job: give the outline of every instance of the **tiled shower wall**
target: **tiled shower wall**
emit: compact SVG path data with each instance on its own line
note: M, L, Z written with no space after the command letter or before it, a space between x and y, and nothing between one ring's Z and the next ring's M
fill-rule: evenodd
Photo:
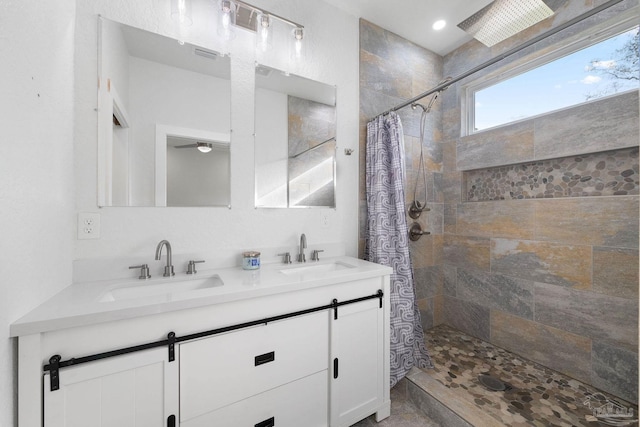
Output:
M463 86L481 75L473 75L443 94L444 200L444 238L443 253L444 295L443 314L444 322L475 336L634 402L638 401L638 189L638 92L627 93L471 135L461 136L461 103ZM444 58L444 75L456 75L594 6L592 1L561 1L555 16L490 49L473 40ZM491 75L534 58L583 30L604 27L608 19L619 19L626 10L638 4L637 0L623 2L549 39L545 40L480 74ZM517 173L513 189L515 197L495 197L500 187L511 186L509 174L527 164L529 173ZM480 201L463 180L463 176L479 178L485 172L478 185L485 191ZM534 178L542 180L541 194L536 192ZM588 186L599 180L603 183L601 191ZM605 193L606 185L620 188ZM531 174L534 165L545 169Z
M436 102L437 109L429 119L426 145L430 211L417 220L432 234L411 245L418 298L425 328L442 322L631 401L638 402L638 227L639 197L636 192L625 195L542 198L466 202L463 198L463 171L507 166L638 147L638 92L606 99L469 136L461 135L461 98L463 85L485 74L500 72L500 68L524 62L587 29L598 29L638 4L638 0L627 0L451 87ZM367 120L401 101L435 86L442 76L455 76L603 2L592 0L555 0L555 16L491 48L472 40L443 59L363 20L360 25L360 165L363 172ZM406 108L399 112L403 121L408 164L407 203L413 198L413 185L417 169L419 112ZM361 173L361 253L366 217L364 177Z
M360 19L360 222L360 257L364 252L364 240L366 227L365 164L366 125L369 120L398 104L419 94L442 80L442 57L412 43L367 21ZM439 189L442 178L443 156L441 140L442 109L437 100L426 119L423 153L427 170L427 206L431 211L423 214L416 221L420 223L423 229L432 232L416 242L410 242L410 248L415 275L416 290L424 327L429 328L442 322L441 318L443 279L442 268L443 216L442 194ZM398 111L403 125L407 173L405 189L407 208L413 199L416 178L419 182L416 192L418 200L424 203L424 190L422 174L417 178L420 152L420 109L405 108ZM409 225L414 221L407 215ZM422 100L425 107L428 100Z

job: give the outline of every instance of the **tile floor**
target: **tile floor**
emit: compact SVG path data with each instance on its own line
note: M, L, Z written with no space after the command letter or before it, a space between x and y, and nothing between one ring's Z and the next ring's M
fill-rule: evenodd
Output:
M375 422L375 414L353 425L352 427L442 427L430 419L410 400L408 396L406 380L402 379L395 387L391 389L391 416L379 423Z
M461 423L435 422L441 415L424 407L425 394L423 390L438 394L439 400L449 407L445 412L453 411L477 426L543 426L548 427L599 426L599 422L589 422L591 410L584 405L588 399L597 407L611 399L638 413L638 407L595 389L585 384L487 343L466 335L443 324L425 332L425 341L437 368L422 371L415 369L391 390L391 416L378 424L372 415L351 427L441 427L447 425L470 425L460 419ZM489 391L479 384L479 374L489 374L505 381L509 388L502 392ZM423 406L432 418L426 415L418 406Z
M586 404L599 408L610 399L617 402L626 408L632 408L637 415L638 407L594 388L586 384L488 343L464 334L446 325L440 325L425 332L425 342L436 368L423 371L446 388L459 403L464 403L470 410L476 409L509 427L537 425L570 427L575 426L591 427L599 423L590 422L588 417L592 412ZM489 391L480 384L478 376L487 374L500 379L509 386L504 392Z

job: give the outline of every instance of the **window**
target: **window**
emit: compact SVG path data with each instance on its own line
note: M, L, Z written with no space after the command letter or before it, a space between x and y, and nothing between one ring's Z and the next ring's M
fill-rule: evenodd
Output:
M603 97L639 88L639 73L638 50L639 28L635 27L611 33L604 40L601 36L597 42L582 42L579 47L573 46L567 55L566 49L526 65L524 72L522 68L502 75L498 78L476 84L467 89L469 108L469 134L575 105Z

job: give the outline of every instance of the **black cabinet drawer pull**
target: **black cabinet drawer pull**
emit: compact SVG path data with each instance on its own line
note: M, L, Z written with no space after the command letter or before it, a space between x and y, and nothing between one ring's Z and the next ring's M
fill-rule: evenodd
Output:
M263 421L256 424L255 425L254 427L274 427L275 425L275 421L274 417L272 417L268 419Z
M271 351L273 352L266 353L261 355L255 356L255 366L257 366L274 361L275 359L275 352ZM265 426L267 426L266 423Z

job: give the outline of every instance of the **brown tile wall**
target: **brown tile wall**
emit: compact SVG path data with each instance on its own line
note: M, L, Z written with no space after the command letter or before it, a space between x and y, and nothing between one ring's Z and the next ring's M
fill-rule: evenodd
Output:
M359 253L363 256L366 225L365 168L366 125L369 120L398 104L417 95L434 86L442 80L442 57L412 43L361 18L360 23L360 229ZM427 170L428 212L423 213L416 221L407 216L409 226L413 221L419 222L423 229L431 233L410 244L418 305L420 309L423 327L428 328L443 322L443 290L442 255L444 222L443 153L445 148L441 142L442 138L441 124L442 120L441 106L437 100L427 118L423 154ZM407 174L405 187L407 209L412 203L420 156L420 110L405 108L398 111L403 125ZM417 191L417 198L424 203L424 186L421 174ZM456 150L450 143L447 150Z
M621 149L636 145L639 139L637 100L616 99L604 115L592 114L590 107L569 110L468 137L461 137L461 87L481 75L498 73L501 67L516 65L555 48L557 42L567 40L587 28L602 28L608 20L639 4L637 0L625 1L449 88L440 97L427 126L430 137L425 145L429 160L429 206L432 210L417 220L432 234L411 245L419 303L425 328L443 322L633 402L638 402L638 195L576 197L561 199L536 199L463 202L463 171ZM360 170L364 172L364 152L367 121L403 100L435 86L443 76L455 76L603 2L594 0L556 0L556 15L490 49L473 40L443 58L414 45L366 21L360 22ZM412 198L418 144L419 114L407 107L399 112L404 125L408 169L407 202ZM363 174L361 174L360 201L360 245L362 253L366 212ZM588 123L578 135L563 128L567 123ZM623 106L635 104L631 112ZM605 138L613 130L616 138ZM600 125L610 129L603 134Z
M639 199L635 177L630 193L613 192L609 195L576 193L564 198L524 198L520 200L500 200L499 196L474 202L462 173L473 174L479 171L502 171L530 161L540 165L545 158L556 163L567 157L590 159L600 156L611 157L611 150L616 150L614 163L624 160L637 178L638 128L638 93L629 93L468 136L461 136L462 87L480 76L475 74L443 93L443 174L447 179L444 192L443 322L633 402L638 402L638 229ZM566 0L556 15L520 35L488 49L473 40L444 58L444 75L455 75L561 22L596 6L595 2ZM499 68L519 64L553 48L563 38L553 37L480 74L495 74ZM586 28L604 26L606 21L639 2L625 1L571 29L565 39ZM485 186L491 181L490 174L483 177ZM496 186L502 175L495 175Z

